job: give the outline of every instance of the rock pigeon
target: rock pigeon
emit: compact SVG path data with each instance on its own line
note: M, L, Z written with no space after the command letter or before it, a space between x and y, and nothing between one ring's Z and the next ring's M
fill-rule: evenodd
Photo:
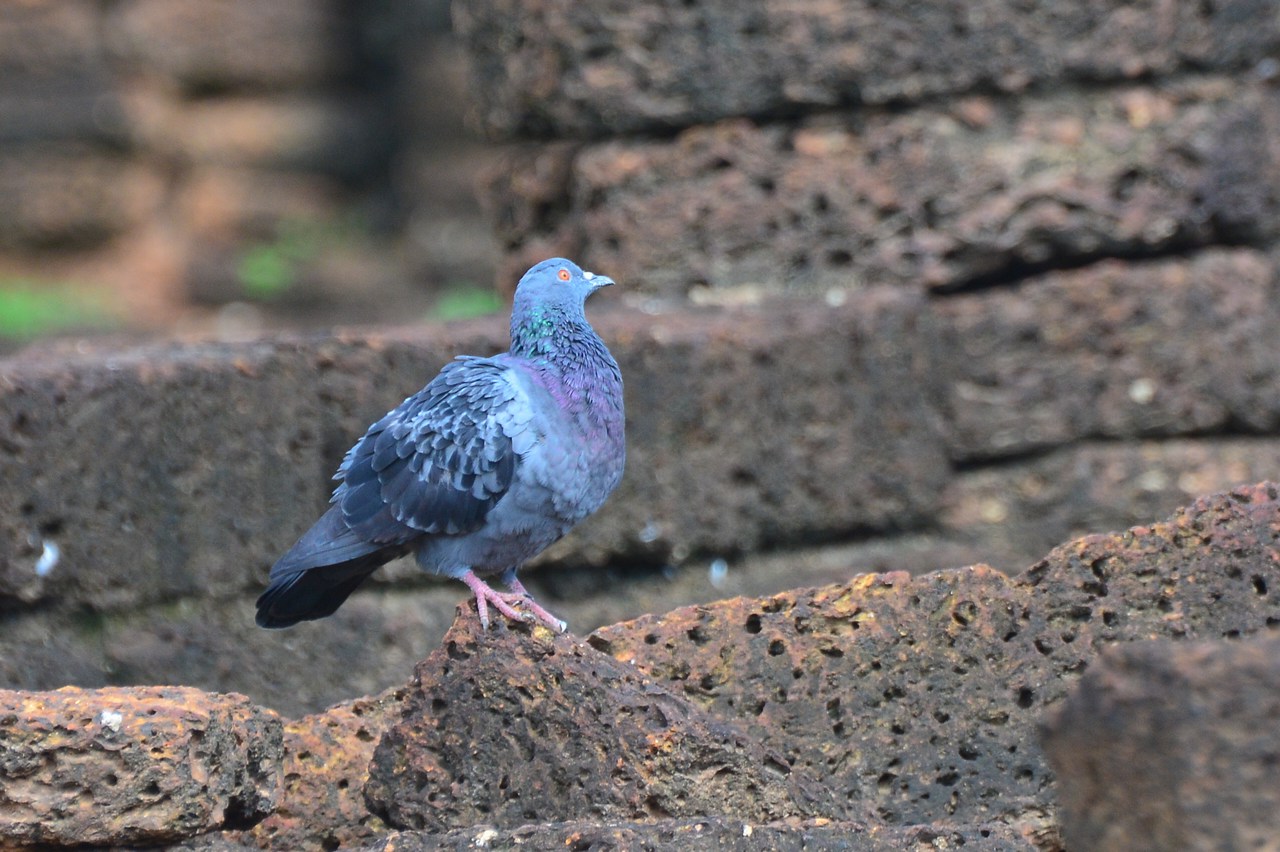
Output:
M377 421L347 453L338 470L330 508L270 570L270 585L257 601L257 625L276 629L331 615L366 577L389 560L412 552L423 570L463 580L474 593L480 622L487 630L489 605L511 620L539 620L561 633L567 626L534 601L517 576L517 569L599 508L621 479L625 457L623 391L619 366L584 315L586 297L615 282L558 257L536 264L520 279L513 302L510 351L491 357L459 356L427 385ZM497 577L510 591L494 591L484 577Z

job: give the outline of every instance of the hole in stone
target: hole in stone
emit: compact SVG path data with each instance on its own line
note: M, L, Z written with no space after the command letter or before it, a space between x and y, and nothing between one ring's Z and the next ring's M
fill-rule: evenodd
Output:
M779 639L775 639L770 644L768 648L768 654L771 656L778 656L784 653L786 648L785 643Z
M657 644L658 640L658 636L654 633L646 634L643 640L646 645L653 645Z
M953 621L962 626L967 626L977 619L977 607L972 601L962 601L954 607L951 614Z
M745 632L754 635L760 633L762 628L761 619L761 615L752 613L747 619L744 625Z
M943 786L952 786L957 783L960 777L959 773L953 770L936 777L936 783L937 783Z
M975 760L979 755L978 750L971 744L961 744L958 750L958 753L961 758L965 760Z
M1019 707L1025 709L1029 708L1033 705L1035 696L1034 691L1028 687L1021 687L1018 692L1016 702Z
M1268 591L1268 587L1264 577L1257 575L1253 575L1251 579L1252 584L1255 591L1259 596L1265 596Z

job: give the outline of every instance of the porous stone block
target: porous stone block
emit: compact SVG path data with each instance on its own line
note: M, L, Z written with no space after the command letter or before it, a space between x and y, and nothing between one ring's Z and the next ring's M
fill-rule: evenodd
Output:
M273 808L280 784L281 722L274 713L256 706L240 695L217 695L182 687L107 688L92 690L69 687L51 692L0 691L0 846L109 846L174 842L219 828L246 828L263 818Z

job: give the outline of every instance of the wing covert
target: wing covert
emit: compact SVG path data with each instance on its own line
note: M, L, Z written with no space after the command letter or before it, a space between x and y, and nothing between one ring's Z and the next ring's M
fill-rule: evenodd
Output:
M459 534L475 530L511 486L519 457L537 442L534 413L528 399L504 366L490 359L465 356L450 362L432 382L375 423L348 453L334 478L341 480L333 496L349 527L366 542L401 545L422 534Z

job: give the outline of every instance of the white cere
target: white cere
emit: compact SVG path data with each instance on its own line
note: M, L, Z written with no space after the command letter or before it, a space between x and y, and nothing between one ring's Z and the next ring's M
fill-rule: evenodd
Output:
M48 576L58 564L60 557L60 548L52 541L46 540L42 542L42 552L35 565L35 574L41 578Z
M727 578L729 566L726 560L722 558L717 558L711 561L709 568L709 581L714 588L720 589Z
M588 281L592 281L597 276L593 273L585 270L582 274L583 278Z
M119 732L123 721L123 716L121 712L113 710L103 710L99 715L97 722L101 727L106 728L114 732Z

